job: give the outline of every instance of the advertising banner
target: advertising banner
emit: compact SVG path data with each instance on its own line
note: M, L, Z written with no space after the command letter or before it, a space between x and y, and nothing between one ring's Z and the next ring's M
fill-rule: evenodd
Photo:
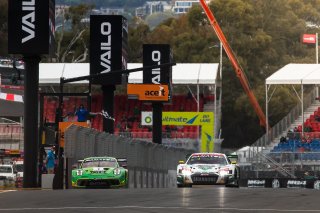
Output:
M91 15L90 18L90 74L110 73L111 72L127 69L128 49L128 44L127 39L128 35L128 29L127 20L123 16L117 15ZM114 85L122 83L122 74L116 74L102 78L94 79L93 83L104 85Z
M172 60L172 55L170 45L166 44L144 44L143 47L143 67L148 66L159 65L167 63L170 63ZM144 69L143 72L143 83L148 84L169 84L171 79L172 67L168 66L168 67L157 68L151 69Z
M201 152L213 152L214 148L214 112L162 112L162 125L188 126L201 126ZM148 112L142 111L141 116L142 125L152 125L152 112Z
M136 98L138 98L138 100L151 101L168 101L168 85L147 84L128 84L127 87L127 93L129 97L129 99Z
M8 3L8 52L11 54L53 54L55 45L54 37L55 27L55 0L9 0Z
M303 34L302 38L302 42L304 43L311 44L315 44L316 42L316 34Z

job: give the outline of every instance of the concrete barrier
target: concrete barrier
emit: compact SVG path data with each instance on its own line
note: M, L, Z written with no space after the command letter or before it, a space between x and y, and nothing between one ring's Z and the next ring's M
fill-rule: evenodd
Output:
M56 174L42 174L41 180L42 180L41 184L41 188L44 189L52 189L53 187L53 179L55 175Z

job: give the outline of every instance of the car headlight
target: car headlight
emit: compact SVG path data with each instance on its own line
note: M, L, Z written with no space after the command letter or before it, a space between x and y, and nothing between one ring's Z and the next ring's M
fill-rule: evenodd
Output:
M113 173L114 171L114 175L120 175L121 171L119 168L115 168L117 169L114 169Z
M191 173L192 173L190 169L186 168L182 169L182 175L191 175Z
M82 170L77 170L77 175L80 176L84 173L83 172Z
M219 175L224 176L228 175L229 173L229 169L225 168L226 169L222 169L219 171Z

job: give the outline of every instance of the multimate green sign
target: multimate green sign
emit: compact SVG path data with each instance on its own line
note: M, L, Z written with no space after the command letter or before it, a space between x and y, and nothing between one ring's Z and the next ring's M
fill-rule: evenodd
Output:
M162 125L188 126L201 126L201 152L213 152L214 148L214 112L162 112ZM142 112L142 117L143 125L152 125L152 112Z

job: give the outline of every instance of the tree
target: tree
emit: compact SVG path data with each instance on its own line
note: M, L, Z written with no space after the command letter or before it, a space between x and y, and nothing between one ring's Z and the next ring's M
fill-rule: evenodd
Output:
M57 16L57 18L61 17L61 30L56 32L56 40L57 44L56 57L56 62L83 62L88 61L88 54L89 32L89 26L87 20L85 19L88 15L89 11L95 6L91 5L87 5L81 4L76 6L72 6L69 8L62 8L60 12ZM67 24L71 22L71 29L67 31Z

